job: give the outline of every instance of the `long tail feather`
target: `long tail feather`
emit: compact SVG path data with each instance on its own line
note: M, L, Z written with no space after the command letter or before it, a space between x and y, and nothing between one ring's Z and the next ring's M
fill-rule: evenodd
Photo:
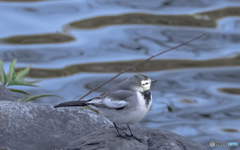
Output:
M87 106L87 101L70 101L62 103L61 103L57 105L54 106L54 108L61 107L67 107L80 106Z

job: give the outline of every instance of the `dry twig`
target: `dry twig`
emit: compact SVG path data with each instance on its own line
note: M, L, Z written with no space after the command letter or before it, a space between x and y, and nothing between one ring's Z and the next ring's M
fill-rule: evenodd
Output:
M123 70L110 79L105 82L104 82L98 86L94 89L90 91L80 98L79 101L83 99L83 98L87 96L101 87L106 84L113 80L122 74L132 69L137 66L150 60L158 56L170 51L180 47L188 44L206 35L205 33L203 34L198 36L188 41L174 47L168 49L164 51L150 57L149 58L139 62Z

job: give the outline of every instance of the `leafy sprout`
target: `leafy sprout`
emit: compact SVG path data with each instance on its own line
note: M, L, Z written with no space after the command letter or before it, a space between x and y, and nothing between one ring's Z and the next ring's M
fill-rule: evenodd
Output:
M17 85L26 86L37 86L33 84L38 82L40 81L26 81L24 80L24 76L28 74L30 70L31 66L31 65L22 70L17 73L16 73L15 69L15 65L17 61L15 58L11 63L9 69L9 73L7 76L3 68L3 62L4 61L0 60L0 68L1 84L6 87ZM13 92L15 92L20 93L26 95L22 98L18 99L19 102L28 102L37 98L44 97L55 96L57 95L31 95L24 91L16 89L9 88L7 88ZM57 97L59 97L58 95Z

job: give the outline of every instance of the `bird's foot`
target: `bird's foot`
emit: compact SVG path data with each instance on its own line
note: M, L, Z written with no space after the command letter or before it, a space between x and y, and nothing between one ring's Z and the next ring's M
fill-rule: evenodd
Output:
M132 134L132 135L129 136L141 143L142 141L142 140L138 138Z
M125 132L123 132L125 135L126 136L120 135L119 136L125 139L129 139L128 140L132 138L140 142L141 143L143 141L132 134L130 134L130 135Z
M124 136L131 137L133 136L131 135L130 135L125 132L122 132L126 135Z
M129 136L124 132L125 134L125 136L121 134L117 134L117 136L127 140L130 140L132 138Z

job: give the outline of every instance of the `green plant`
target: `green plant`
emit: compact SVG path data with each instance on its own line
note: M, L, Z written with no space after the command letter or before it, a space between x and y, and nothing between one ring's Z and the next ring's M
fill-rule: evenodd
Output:
M55 96L57 95L31 95L26 92L25 91L16 89L9 88L7 87L15 85L28 86L32 86L36 87L37 86L33 84L38 82L40 81L26 81L24 80L24 76L28 74L30 70L31 66L31 65L26 68L22 70L17 73L15 71L15 65L17 60L15 58L10 65L9 69L9 73L10 74L6 75L4 70L3 67L3 62L4 61L0 60L0 68L1 84L6 87L13 92L15 92L24 94L26 95L22 98L18 99L19 102L27 102L33 100L37 98L44 97ZM59 97L58 95L57 97Z

